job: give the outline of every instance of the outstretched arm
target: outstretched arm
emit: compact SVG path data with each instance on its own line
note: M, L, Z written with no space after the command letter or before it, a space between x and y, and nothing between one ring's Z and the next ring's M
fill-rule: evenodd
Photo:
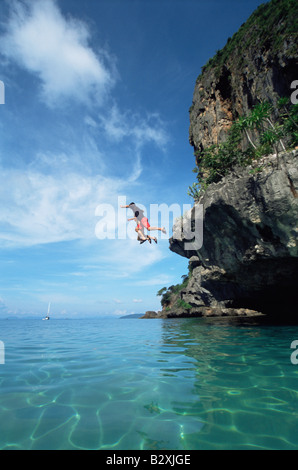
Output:
M129 205L120 205L121 208L129 208Z

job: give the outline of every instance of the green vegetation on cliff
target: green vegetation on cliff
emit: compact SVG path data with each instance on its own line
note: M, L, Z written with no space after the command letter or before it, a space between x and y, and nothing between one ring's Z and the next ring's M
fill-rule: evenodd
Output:
M250 17L231 38L229 38L225 47L217 52L202 69L202 73L211 68L216 69L219 75L221 69L227 62L231 60L235 62L235 66L240 67L243 63L246 51L250 48L260 51L270 49L273 54L277 52L287 38L292 37L295 44L295 39L298 35L297 21L298 15L298 4L297 0L273 0L265 4L261 4Z
M195 147L197 181L189 187L188 194L196 201L209 184L218 182L238 165L246 166L254 160L271 153L277 153L294 148L298 145L298 105L291 103L289 95L291 82L296 79L297 36L298 0L271 0L270 2L260 5L220 51L202 68L202 72L197 81L193 104L190 110L190 142Z
M158 291L157 296L161 296L161 303L163 310L171 307L178 308L182 308L187 311L192 307L180 298L180 294L183 289L188 285L189 277L191 274L189 276L185 275L182 276L182 283L180 284L170 286L169 288L165 287Z
M291 104L287 98L283 98L278 101L279 115L276 119L274 115L274 110L271 104L267 102L261 103L253 107L248 115L240 117L232 123L231 127L228 132L226 141L218 145L213 145L203 150L195 152L197 165L199 165L193 170L197 175L197 181L188 190L188 195L192 197L196 201L200 197L201 193L209 184L218 182L233 169L237 165L246 166L254 160L271 153L278 155L279 151L283 151L293 148L298 145L298 104ZM243 143L245 139L248 144L247 148L243 151Z

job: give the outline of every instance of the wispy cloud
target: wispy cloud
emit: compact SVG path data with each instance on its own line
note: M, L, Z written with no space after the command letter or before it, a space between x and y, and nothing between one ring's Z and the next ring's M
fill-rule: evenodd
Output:
M90 34L87 25L77 19L63 17L54 0L38 0L21 2L13 0L10 4L11 15L8 22L5 36L1 38L1 52L10 60L39 77L42 85L42 99L51 106L66 98L71 98L85 103L95 96L99 103L114 83L113 61L103 49L95 53L89 45Z
M112 279L117 293L118 287L126 285L126 281L134 278L134 288L132 292L132 298L138 301L143 297L143 292L137 287L142 285L141 280L143 279L149 281L149 268L159 264L167 255L167 247L164 245L153 245L139 244L136 238L132 240L128 239L124 240L117 239L113 240L96 240L92 245L92 249L88 248L88 252L84 254L82 258L77 260L78 270L83 272L95 279L98 284L109 283ZM113 296L112 299L118 299Z
M29 169L25 171L1 168L2 180L0 191L0 203L2 207L0 217L0 237L4 246L25 246L78 239L86 239L95 238L95 227L97 220L95 216L95 210L98 204L106 202L113 203L123 184L121 181L108 179L98 175L92 176L86 176L76 173L48 175Z
M166 256L162 249L155 245L153 246L145 244L141 245L135 240L108 240L109 244L109 250L106 254L101 254L101 263L107 263L110 269L106 272L105 277L120 278L124 279L137 274L140 273L144 274L147 268L161 261ZM135 293L137 296L137 289Z
M168 136L165 131L165 127L158 113L148 113L144 116L128 111L122 113L115 103L106 115L101 114L99 117L101 124L105 131L107 136L113 141L120 141L127 137L132 138L139 147L149 142L155 143L158 147L163 148L165 147L168 141Z
M115 103L112 107L105 112L101 112L98 117L98 124L100 128L104 130L106 138L112 143L125 145L128 141L134 150L133 154L134 156L131 166L132 170L129 182L135 182L140 176L142 172L142 150L148 144L155 144L161 151L165 151L169 138L165 125L158 113L147 113L142 116L129 110L122 112ZM96 126L95 121L88 118L88 124L93 127Z
M174 278L165 274L161 274L153 278L146 279L142 279L138 281L136 281L136 286L163 286L168 285L174 282Z

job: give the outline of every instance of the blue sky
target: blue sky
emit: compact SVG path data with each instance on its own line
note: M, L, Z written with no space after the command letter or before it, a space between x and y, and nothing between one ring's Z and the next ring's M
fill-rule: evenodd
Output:
M158 235L158 244L139 244L134 237L134 222L125 221L132 213L118 208L120 200L144 205L152 225L159 225L160 219L150 209L152 204L175 205L183 209L192 203L186 189L195 180L193 149L188 143L189 111L196 79L202 67L262 2L257 0L58 0L0 0L0 78L5 84L5 104L0 105L0 176L1 180L0 247L1 276L0 291L0 317L33 315L42 316L51 300L53 316L66 318L99 315L121 315L161 308L156 292L162 287L178 283L187 271L187 260L169 251L168 237ZM102 207L111 208L105 215L109 228L115 227L115 238L98 238L96 229ZM128 239L120 238L119 232L128 229ZM171 222L168 231L171 237Z

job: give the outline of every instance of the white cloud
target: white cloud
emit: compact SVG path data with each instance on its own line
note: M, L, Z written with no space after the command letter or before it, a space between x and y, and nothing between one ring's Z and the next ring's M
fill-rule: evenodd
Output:
M89 45L90 34L86 24L76 19L69 18L65 19L58 8L55 0L35 0L31 2L22 3L16 0L11 3L11 15L8 22L5 36L1 38L1 52L10 60L38 76L42 83L42 96L48 105L58 104L64 98L71 98L83 102L96 98L99 102L114 83L114 75L112 61L105 51L95 53Z
M165 274L161 274L151 279L146 279L140 280L136 282L136 286L163 286L168 285L174 282L173 278Z
M139 244L134 228L134 222L127 222L127 215L125 210L119 208L119 202L123 203L122 198L118 200L119 194L125 194L127 187L127 181L105 178L99 175L89 176L76 173L66 173L44 174L34 169L21 170L4 168L0 166L1 181L0 190L0 247L23 247L65 241L80 240L88 243L92 242L93 250L80 262L82 270L78 265L71 273L72 278L86 276L90 271L105 279L113 278L124 279L142 272L163 259L166 255L164 245L148 244ZM95 209L102 204L110 207L109 218L115 227L115 239L96 239L96 231L98 220ZM142 298L135 290L135 299Z
M76 173L48 175L28 169L25 171L1 168L0 202L1 206L0 223L0 237L4 246L25 246L78 239L95 239L95 228L97 220L95 216L95 209L100 202L116 203L117 193L121 190L123 182L102 177L98 175L92 176L86 176Z
M113 141L120 141L127 137L132 138L137 146L142 146L151 141L161 148L165 148L168 141L168 136L165 131L165 127L158 113L153 113L142 116L129 112L121 112L116 104L114 104L106 115L99 115L99 119L108 137Z
M144 244L140 245L136 239L134 240L129 239L125 240L109 240L109 251L105 254L101 254L101 263L106 263L109 267L108 271L105 273L105 277L120 278L124 279L136 274L141 273L145 276L146 269L162 260L165 256L165 255L162 249L156 245ZM137 296L137 288L135 293Z
M96 240L92 246L93 248L80 262L82 270L87 273L90 272L93 279L97 279L97 283L107 282L111 280L121 285L132 277L134 278L134 289L132 293L135 300L140 300L143 294L137 287L142 285L140 281L143 279L148 279L149 272L149 268L156 265L166 257L168 250L167 245L162 246L145 244L140 245L136 238L134 239ZM118 299L113 297L113 301Z
M106 113L102 112L98 117L100 126L104 131L107 138L114 144L119 144L121 142L122 146L126 142L133 146L133 159L131 175L129 181L134 182L139 178L142 172L142 151L144 146L148 144L155 144L160 150L164 151L169 140L169 137L164 124L158 113L147 113L142 116L129 110L122 112L115 103ZM87 123L92 127L96 127L95 121L88 118Z
M136 303L141 303L144 301L141 299L133 299L133 302Z

